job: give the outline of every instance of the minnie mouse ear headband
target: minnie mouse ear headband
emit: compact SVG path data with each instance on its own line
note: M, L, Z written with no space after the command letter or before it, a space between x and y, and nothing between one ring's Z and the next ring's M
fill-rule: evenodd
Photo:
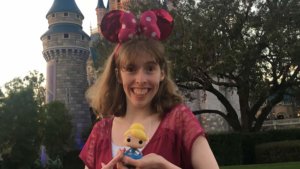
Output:
M113 10L107 13L103 18L100 26L102 33L105 38L111 42L116 43L122 43L127 41L131 39L136 36L143 35L147 37L162 41L168 37L172 31L173 27L173 22L174 24L173 18L166 10L160 9L153 10L149 10L142 13L140 16L139 22L133 13L119 10Z

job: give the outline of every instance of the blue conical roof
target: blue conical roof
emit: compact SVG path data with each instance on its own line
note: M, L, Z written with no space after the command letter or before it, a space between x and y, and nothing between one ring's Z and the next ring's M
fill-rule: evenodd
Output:
M103 1L104 0L98 0L97 8L105 8Z
M107 1L107 5L106 8L109 9L110 8L109 4L109 0Z
M52 13L61 12L72 12L77 13L83 16L83 15L77 5L75 1L76 0L54 0L53 4L52 5L52 6L48 12L46 16L47 16Z

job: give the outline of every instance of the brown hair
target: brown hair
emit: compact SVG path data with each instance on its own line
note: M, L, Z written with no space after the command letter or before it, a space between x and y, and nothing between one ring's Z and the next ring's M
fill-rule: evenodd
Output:
M94 85L89 88L86 94L88 101L93 109L101 116L106 117L111 115L120 116L125 116L126 110L126 96L121 84L118 81L117 72L122 65L134 62L135 58L145 54L149 54L149 55L154 57L155 61L157 62L164 73L165 77L161 82L157 93L154 97L152 101L151 106L154 112L158 113L162 116L170 109L175 105L182 102L182 98L177 92L177 88L175 84L170 77L170 70L164 47L162 43L156 40L139 37L135 39L131 40L120 45L115 48L115 52L108 58L103 71L101 75L97 80Z

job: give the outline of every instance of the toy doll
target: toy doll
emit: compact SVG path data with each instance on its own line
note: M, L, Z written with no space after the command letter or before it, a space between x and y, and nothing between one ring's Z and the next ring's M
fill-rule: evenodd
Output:
M133 123L127 131L126 131L124 135L125 137L125 145L129 147L130 148L123 153L125 154L123 155L128 156L134 159L138 159L142 158L143 154L142 153L139 149L143 148L148 138L144 130L144 126L142 124L138 123Z

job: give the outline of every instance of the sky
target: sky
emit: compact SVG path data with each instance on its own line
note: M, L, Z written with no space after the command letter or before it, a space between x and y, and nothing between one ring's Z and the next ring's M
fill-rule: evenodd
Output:
M40 39L41 35L48 30L48 22L46 18L47 13L55 0L20 0L16 1L10 0L0 0L0 23L1 21L0 30L0 82L0 89L6 83L17 77L23 78L24 76L28 75L30 71L36 70L41 73L46 77L46 62L42 54L43 47ZM98 0L74 0L84 16L82 27L85 32L90 36L90 27L96 27L96 13L95 9L97 5Z

